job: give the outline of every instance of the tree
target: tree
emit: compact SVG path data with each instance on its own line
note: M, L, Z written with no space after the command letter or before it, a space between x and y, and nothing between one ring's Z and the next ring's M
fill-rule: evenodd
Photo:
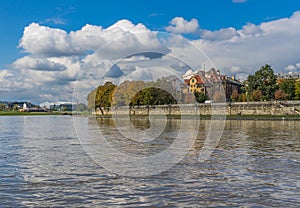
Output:
M288 98L288 94L286 93L281 89L277 90L276 89L275 96L275 100L286 100Z
M88 105L89 106L87 106L89 110L95 109L95 98L97 90L98 89L95 89L93 90L89 93L87 97Z
M263 97L263 96L262 92L258 89L256 90L254 90L251 94L251 100L254 101L262 101Z
M247 100L247 98L246 93L243 93L239 95L238 102L246 102Z
M300 81L297 81L295 84L295 100L300 100Z
M270 100L274 99L275 93L275 92L278 88L277 83L277 78L273 71L273 70L270 65L267 64L263 66L257 71L256 71L254 75L249 75L248 78L247 82L248 86L247 85L247 90L249 94L253 94L253 91L258 90L262 93L262 100Z
M198 92L195 92L194 94L195 98L198 103L204 103L208 98L208 96L206 94Z
M152 87L148 87L150 88L145 88L135 94L131 101L131 105L156 105L173 104L177 103L176 99L168 92L160 88Z
M293 100L295 96L295 80L293 79L282 79L278 80L279 89L281 89L286 95L287 93L287 99L289 100Z
M87 106L83 103L81 103L76 106L76 111L81 112L86 111L87 110Z
M112 96L116 87L112 82L106 82L103 86L99 86L98 88L94 90L90 93L89 94L87 98L89 103L88 102L88 107L91 109L95 109L99 108L99 109L103 115L104 113L102 109L102 108L106 108L111 106L112 100Z
M116 87L115 91L113 95L112 105L115 106L120 106L129 105L132 99L135 95L137 93L148 86L147 85L144 81L129 81L127 80L123 82L117 87ZM149 83L148 84L149 86Z
M6 109L6 105L4 103L0 103L0 111L5 111Z
M232 102L234 102L238 101L240 95L237 90L235 90L231 93L233 94L230 96Z
M19 109L19 105L18 104L14 104L13 109L13 111L17 111Z

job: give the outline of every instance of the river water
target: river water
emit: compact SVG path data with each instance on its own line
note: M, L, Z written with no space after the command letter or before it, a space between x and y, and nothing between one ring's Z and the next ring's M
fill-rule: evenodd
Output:
M205 142L206 129L210 121L202 119L199 124L200 128L197 138L184 158L176 164L160 173L150 176L131 177L116 173L103 168L87 150L86 144L78 138L78 129L74 128L74 117L62 116L11 116L9 117L0 117L0 207L137 207L142 206L189 207L300 207L300 121L226 121L225 126L221 139L208 159L204 161L198 161L199 153ZM180 119L171 119L167 121L163 136L142 146L137 141L133 142L118 138L113 120L108 118L97 120L86 117L77 117L91 129L102 131L112 146L127 154L143 155L150 156L170 147L179 128ZM142 119L136 119L132 124L142 131L150 127L149 121ZM127 163L124 158L118 163Z

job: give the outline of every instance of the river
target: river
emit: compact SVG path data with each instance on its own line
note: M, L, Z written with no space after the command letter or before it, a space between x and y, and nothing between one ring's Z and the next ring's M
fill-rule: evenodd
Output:
M125 176L103 167L93 156L89 150L89 145L77 136L81 133L74 126L74 118L70 116L9 116L0 118L0 207L137 207L142 206L189 207L300 207L300 121L265 121L227 120L220 140L207 160L199 161L199 153L205 142L207 127L210 121L206 120L199 120L199 131L196 139L183 159L159 173L152 175L147 175L136 177ZM136 157L154 155L171 147L179 127L179 119L173 119L167 120L161 136L153 141L142 141L143 145L139 145L139 141L133 141L120 139L115 132L117 129L112 118L105 118L97 120L87 117L76 117L91 129L101 131L112 146L125 154L132 155ZM143 131L153 124L144 119L137 119L132 123L138 130ZM126 159L116 158L116 164L126 165ZM103 146L99 143L93 146ZM107 157L106 162L112 159Z

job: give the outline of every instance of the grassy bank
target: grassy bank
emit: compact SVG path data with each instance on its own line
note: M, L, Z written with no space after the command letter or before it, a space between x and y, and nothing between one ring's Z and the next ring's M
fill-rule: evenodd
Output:
M71 114L60 112L26 112L10 111L0 111L0 116L30 116L47 115L69 115Z

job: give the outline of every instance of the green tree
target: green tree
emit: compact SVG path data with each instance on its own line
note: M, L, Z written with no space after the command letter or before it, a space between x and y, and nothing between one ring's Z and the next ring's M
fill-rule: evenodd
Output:
M0 111L5 111L6 109L6 105L4 103L0 103Z
M280 89L285 93L287 94L287 99L289 100L293 100L295 96L295 79L281 79L279 80L278 81L279 89Z
M254 101L262 101L263 97L263 95L261 91L262 90L257 89L257 90L252 91L251 96L251 100Z
M295 100L300 100L300 81L297 81L295 84Z
M87 110L87 106L83 103L81 103L76 106L76 111L82 112Z
M277 83L277 78L273 70L270 65L267 64L263 66L257 71L256 71L254 75L249 75L248 77L247 84L247 90L249 94L253 94L254 89L255 90L259 90L262 94L262 100L270 100L274 99L275 93L275 92L278 88Z
M238 102L246 102L247 100L247 98L246 93L243 93L239 95Z
M99 108L102 114L104 114L103 110L101 109L104 108L111 107L112 100L112 96L114 92L116 87L117 86L110 82L106 82L103 86L98 86L98 88L89 93L88 98L87 96L89 110L90 109L95 109Z
M195 92L194 94L195 98L198 103L204 103L208 98L208 96L206 94L198 92Z
M135 94L131 101L131 105L156 105L173 104L177 103L176 99L168 92L160 88L152 87L148 87L150 88L145 88Z

